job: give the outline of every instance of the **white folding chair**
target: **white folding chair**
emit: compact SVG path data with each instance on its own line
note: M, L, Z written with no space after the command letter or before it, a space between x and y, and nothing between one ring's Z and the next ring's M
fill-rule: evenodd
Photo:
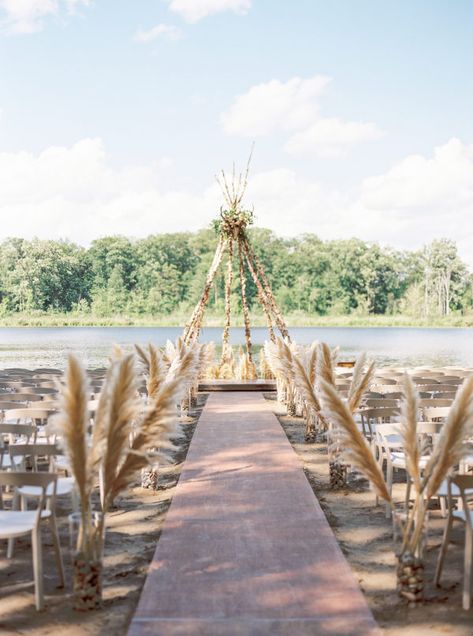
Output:
M470 509L469 504L473 495L473 475L457 475L448 480L448 512L444 532L441 548L438 559L434 581L436 585L439 585L447 549L450 539L451 531L454 521L459 521L465 524L464 567L464 579L462 599L463 609L467 610L471 607L472 585L473 549L473 510ZM462 510L455 509L455 501L456 497L462 500Z
M10 540L23 536L31 535L36 609L41 611L44 607L41 528L42 523L48 523L52 532L53 542L59 574L61 587L64 587L64 573L58 533L53 512L55 501L56 475L52 473L8 472L0 471L0 539L6 539ZM4 510L1 495L3 486L16 487L33 487L42 489L36 510L21 511L17 510ZM48 497L46 493L47 489L52 489L52 495ZM46 509L46 503L48 499L52 507Z

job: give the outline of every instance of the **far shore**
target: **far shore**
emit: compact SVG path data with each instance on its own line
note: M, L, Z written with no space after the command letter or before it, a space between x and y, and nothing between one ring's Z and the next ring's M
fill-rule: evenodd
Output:
M174 313L167 315L154 316L150 315L122 315L99 316L87 313L18 313L0 316L0 327L8 328L15 327L143 327L183 327L191 312L187 315ZM295 312L285 316L288 327L353 327L357 328L370 327L386 327L459 328L473 328L473 313L468 315L454 314L449 316L421 318L402 315L368 315L354 314L342 316L323 316L299 312ZM210 315L206 316L204 327L223 327L225 318L221 315ZM266 318L261 314L255 314L251 316L251 327L267 327ZM232 326L243 327L243 317L236 315Z

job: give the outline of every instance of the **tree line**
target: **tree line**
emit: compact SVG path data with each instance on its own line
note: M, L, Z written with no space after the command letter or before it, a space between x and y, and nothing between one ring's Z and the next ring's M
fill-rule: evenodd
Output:
M154 235L138 240L115 236L97 239L87 248L65 241L12 238L1 242L0 259L0 314L4 316L22 312L82 312L100 316L115 316L120 314L161 316L189 311L200 296L217 242L216 233L208 229L197 232ZM253 228L249 232L253 246L263 264L276 298L283 312L290 313L299 311L317 315L379 314L406 315L425 318L468 312L473 306L473 275L459 256L454 242L446 239L436 240L417 251L401 251L356 239L323 241L312 233L289 239L280 238L268 229ZM213 314L224 311L224 266L214 284L208 307ZM258 311L257 291L248 273L247 286L249 304L254 311ZM239 296L234 294L234 310L239 311Z

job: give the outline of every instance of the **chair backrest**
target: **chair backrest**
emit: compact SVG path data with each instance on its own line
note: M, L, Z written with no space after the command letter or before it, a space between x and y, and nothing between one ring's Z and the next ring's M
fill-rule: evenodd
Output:
M443 376L442 379L442 384L455 385L459 386L463 383L464 379L463 377L453 376Z
M471 493L467 495L467 490L473 490L473 475L469 474L463 474L461 475L455 475L448 479L448 504L449 510L453 510L452 484L456 485L460 492L460 496L462 500L463 510L469 510L469 504L468 500L471 496ZM471 515L466 513L465 520L471 531L473 531Z
M432 384L429 380L429 383L421 384L417 385L419 390L423 392L434 393L438 393L441 389L442 385L438 384Z
M57 385L57 383L48 379L39 379L35 381L35 386L38 388L49 388L53 389L57 391L58 390Z
M47 408L27 408L19 408L6 410L4 413L4 418L5 420L28 423L29 422L35 422L38 420L46 423L50 416L57 412L55 409Z
M14 435L30 437L34 437L36 433L37 429L35 425L29 424L4 423L0 423L0 435Z
M399 408L399 401L395 399L385 398L369 398L365 399L365 406L372 408Z
M449 407L453 403L453 399L447 398L424 398L419 400L419 405L422 407Z
M431 385L438 384L435 379L435 378L431 377L427 378L414 376L412 379L415 385Z
M24 486L42 487L42 493L39 499L35 519L35 526L37 527L41 519L41 511L45 508L46 500L46 489L53 483L53 490L49 498L51 502L51 507L54 509L57 488L57 474L50 472L38 472L0 471L0 510L3 506L2 501L2 487L6 486L18 488Z
M37 471L38 467L37 462L37 457L46 457L49 461L48 472L54 472L55 465L54 460L56 456L63 455L63 451L55 444L41 444L11 444L9 447L9 453L12 460L11 464L13 469L15 468L16 464L13 460L16 457L28 457L32 458L33 471Z
M400 423L383 423L376 425L375 434L378 445L379 443L383 448L387 449L393 446L397 448L402 446L401 428Z
M63 371L59 369L55 368L38 368L33 370L32 374L35 376L42 375L46 376L51 375L63 375Z
M381 393L383 396L387 396L393 399L399 399L403 397L403 392L399 390L401 386L397 385L377 385L371 387L371 390Z
M20 392L16 392L8 395L8 401L19 402L34 402L42 400L42 396L32 393Z
M419 378L435 378L435 379L443 377L444 373L441 371L430 371L432 370L427 371L417 370L413 375L414 377Z
M58 390L54 388L48 387L40 387L36 386L29 389L30 394L31 393L35 393L34 394L42 396L52 394L57 394Z
M52 457L63 454L63 451L55 444L45 444L42 443L38 444L14 444L9 446L10 457L27 456L38 457L36 456Z
M443 420L447 418L450 411L450 406L443 407L437 406L439 407L431 407L423 408L423 413L425 421L433 421L442 419Z
M435 399L448 399L452 401L453 402L456 396L456 392L440 392L435 394Z
M399 417L400 415L400 407L393 407L389 408L369 408L360 410L360 414L364 417L368 418L371 420L386 420L390 418Z
M35 382L28 380L10 379L12 380L3 381L2 384L5 387L16 390L20 390L24 388L30 388L36 385L33 383Z
M23 403L19 402L4 401L0 400L0 410L3 414L3 418L5 414L5 411L13 409L17 409L17 408L22 406Z
M394 385L398 384L397 380L398 379L381 376L375 376L372 381L372 386L376 385Z
M442 382L442 384L439 384L437 390L438 392L442 392L446 391L451 392L457 392L458 388L459 385L447 383Z

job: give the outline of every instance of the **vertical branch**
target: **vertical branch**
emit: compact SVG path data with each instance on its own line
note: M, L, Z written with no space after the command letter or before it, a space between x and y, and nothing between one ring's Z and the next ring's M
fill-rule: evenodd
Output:
M262 306L266 316L270 338L272 342L276 342L269 303L264 290L259 280L252 262L247 249L246 248L246 242L243 242L242 245L250 273L255 284L257 289L258 298L261 305Z
M250 319L246 291L246 282L244 270L244 266L241 242L241 238L238 242L239 270L242 305L244 320L246 345L248 358L252 363L252 349L250 325Z
M231 238L228 242L228 253L227 270L225 292L225 325L222 337L222 356L221 358L223 364L226 360L229 340L229 333L231 321L231 297L233 278L233 241Z
M265 293L270 307L282 336L290 342L291 340L284 319L271 291L270 286L261 263L254 251L252 249L247 239L245 243L246 250L256 265L257 273L263 282Z
M205 287L201 297L195 307L189 322L184 329L183 339L187 344L196 339L195 334L199 335L202 318L208 301L210 291L223 256L226 241L221 237L217 246L212 264L207 276Z

